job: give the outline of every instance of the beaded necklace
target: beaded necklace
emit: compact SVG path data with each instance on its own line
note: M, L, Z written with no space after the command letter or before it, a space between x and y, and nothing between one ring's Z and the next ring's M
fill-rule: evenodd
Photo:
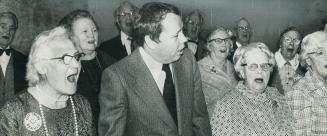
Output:
M75 135L78 136L78 129L77 118L76 113L75 106L73 102L72 96L69 96L69 97L71 104L73 112L74 120ZM39 107L41 112L41 116L43 124L46 134L46 136L50 136L49 133L46 123L43 108L42 110L42 106L39 102Z

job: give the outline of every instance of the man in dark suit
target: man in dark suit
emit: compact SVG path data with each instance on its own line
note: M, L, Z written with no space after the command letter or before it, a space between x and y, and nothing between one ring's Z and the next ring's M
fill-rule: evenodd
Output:
M128 55L130 55L134 48L134 46L132 43L132 38L133 28L135 21L136 16L134 15L137 13L138 9L137 7L130 3L126 1L125 1L121 3L121 4L115 11L114 13L115 23L117 27L120 31L120 35L117 36L110 40L104 42L100 44L98 50L101 50L107 53L111 56L117 60L119 60L127 56Z
M202 88L200 75L196 61L192 53L189 49L184 49L184 44L187 40L182 31L183 24L181 20L179 10L175 7L169 4L157 2L152 2L144 5L140 10L140 20L138 20L136 28L136 42L142 46L135 50L131 55L112 65L105 70L102 76L102 80L100 96L100 108L99 131L100 136L152 136L156 135L165 136L211 136L211 130Z
M0 107L2 107L6 100L10 98L15 94L23 89L27 86L27 83L25 79L26 67L27 58L21 53L11 48L15 33L18 27L18 22L17 18L15 14L11 12L3 12L1 13L0 14L0 68L1 66L0 75Z

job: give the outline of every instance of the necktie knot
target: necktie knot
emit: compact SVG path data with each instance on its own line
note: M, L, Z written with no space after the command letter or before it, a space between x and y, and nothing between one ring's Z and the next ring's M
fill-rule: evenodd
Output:
M9 56L11 51L11 48L7 49L0 49L0 55L1 57L4 52Z
M287 66L291 66L291 63L288 61L283 65Z
M128 37L127 40L132 41L134 39L132 37Z

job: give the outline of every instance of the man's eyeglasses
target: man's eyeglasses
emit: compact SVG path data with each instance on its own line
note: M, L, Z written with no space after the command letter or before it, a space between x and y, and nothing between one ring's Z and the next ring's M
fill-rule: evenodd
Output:
M249 29L249 27L245 26L246 27L242 26L239 26L238 29L244 31L250 30Z
M83 53L78 53L73 56L69 55L66 55L68 54L61 56L63 57L51 58L51 60L55 59L59 59L62 60L65 65L70 65L74 57L76 61L80 61L80 58L86 55Z
M198 26L198 27L202 25L202 23L197 23L194 21L190 20L186 22L189 23L187 24Z
M223 38L215 38L217 39L212 39L207 42L212 42L213 41L218 44L222 44L224 41L224 43L231 42L231 39L229 38L221 39Z
M7 30L7 29L11 31L16 30L18 28L14 26L9 26L9 27L4 24L0 24L0 28L3 29Z
M117 16L123 16L121 17L131 16L129 17L133 16L134 12L132 11L128 11L130 12L122 12L117 14Z
M260 68L264 71L269 71L271 69L272 65L273 64L266 63L262 63L264 64L242 64L242 66L247 66L249 70L253 71L257 70L260 65Z
M285 42L290 43L292 42L297 45L300 44L301 41L298 39L292 39L291 37L285 36L284 39Z

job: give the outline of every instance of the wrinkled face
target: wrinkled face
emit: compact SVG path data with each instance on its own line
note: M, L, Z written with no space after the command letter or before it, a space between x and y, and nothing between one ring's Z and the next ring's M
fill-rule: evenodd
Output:
M247 65L243 67L243 69L245 80L245 85L255 94L263 93L265 89L267 86L269 80L271 69L270 65L269 64L269 60L267 55L259 49L252 49L245 54L245 58Z
M225 31L220 31L214 34L214 35L210 37L209 44L208 48L209 48L211 56L215 57L221 60L225 60L229 54L230 49L232 44L232 40L230 38L229 34Z
M52 41L49 43L51 48L43 49L41 56L44 56L45 61L40 61L42 69L42 72L39 72L46 76L46 83L55 90L57 94L66 95L71 95L75 93L76 91L77 81L79 73L81 66L79 61L72 57L68 57L68 59L71 58L68 64L63 63L68 61L61 59L57 59L67 55L72 56L76 55L77 51L73 44L70 40L64 39L66 40L60 40Z
M88 18L80 18L73 22L72 29L73 33L72 35L72 39L77 43L75 44L79 45L82 50L85 54L90 54L94 52L98 44L98 33L97 28L92 20Z
M313 73L320 77L326 81L327 77L327 42L325 42L323 48L320 48L314 52L309 54L309 60L306 61L310 61L309 63L311 66Z
M300 35L297 31L291 30L283 35L280 47L281 49L281 53L284 58L284 59L289 60L293 59L297 53L299 48L300 42Z
M248 43L251 37L251 31L252 31L249 24L246 20L240 20L237 27L237 39L238 41Z
M15 23L12 17L4 15L5 16L0 17L0 47L4 49L7 48L8 45L11 44L14 38L17 27L16 25L15 27Z
M198 39L198 37L201 27L202 23L200 17L198 15L194 14L190 16L188 21L185 24L186 31L186 35L192 40L194 40Z
M128 35L130 36L132 35L133 27L135 19L135 12L132 7L131 5L127 4L125 4L122 8L120 12L118 13L117 18L117 22L121 30L122 31Z
M155 54L158 61L164 64L170 63L178 60L182 54L183 52L184 44L187 40L182 31L183 24L179 16L173 13L168 13L165 18L161 22L162 27L162 31L159 37L159 42L149 41L153 46L153 54Z

